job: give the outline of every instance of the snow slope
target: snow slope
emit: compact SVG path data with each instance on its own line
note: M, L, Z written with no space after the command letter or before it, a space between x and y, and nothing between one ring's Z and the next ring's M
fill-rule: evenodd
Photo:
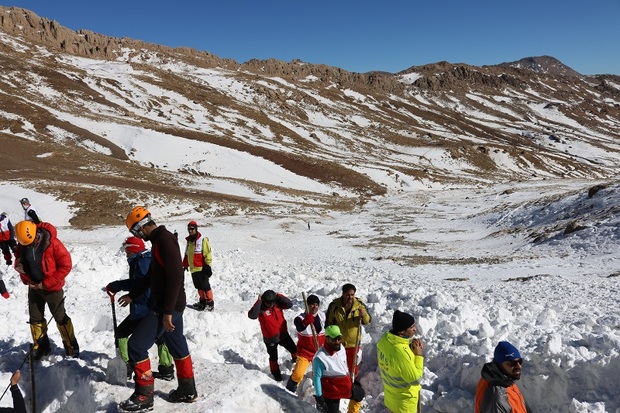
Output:
M496 342L507 339L519 348L526 361L520 387L535 412L620 412L619 375L620 310L617 304L618 290L620 230L618 185L611 185L588 199L588 189L595 184L588 181L541 182L449 190L429 190L378 199L352 214L241 216L212 219L189 211L185 216L169 218L172 206L148 205L157 221L184 236L187 220L196 219L214 246L213 284L217 311L210 313L188 310L185 314L186 333L193 359L200 398L193 404L174 405L165 401L165 394L176 386L175 382L156 383L155 412L308 412L313 411L311 383L305 380L297 398L270 378L267 358L257 322L246 317L258 294L271 287L291 297L296 305L287 314L292 335L292 319L302 309L301 292L318 294L325 310L329 301L339 296L341 284L352 281L374 317L362 337L363 357L360 377L367 394L363 412L385 412L375 350L376 341L388 328L395 308L413 313L425 348L426 364L423 385L424 411L450 413L473 411L473 396L482 364L489 360ZM83 231L69 227L70 205L12 184L1 184L0 206L17 223L21 213L18 199L27 195L44 218L59 227L59 236L72 253L74 267L66 282L66 309L73 320L81 349L80 360L64 359L60 337L54 324L49 328L54 354L35 366L38 407L39 412L117 412L116 404L132 394L132 381L125 387L109 385L104 381L107 362L114 356L111 309L103 287L109 282L126 276L127 265L119 246L129 233L122 226ZM0 313L7 326L0 330L0 371L5 384L25 357L31 339L27 321L27 291L12 268L2 268L11 297L0 302ZM28 364L23 367L22 389L29 403L30 397ZM582 230L563 236L566 223L577 220L584 226ZM198 298L189 278L185 281L190 303ZM281 351L281 364L287 377L292 367ZM0 405L11 405L7 392ZM122 319L128 310L119 308L117 316Z

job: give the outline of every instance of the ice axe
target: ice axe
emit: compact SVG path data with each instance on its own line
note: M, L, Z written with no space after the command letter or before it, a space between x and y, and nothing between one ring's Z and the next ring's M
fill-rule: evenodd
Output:
M115 307L114 293L107 291L108 295L109 295L112 309L112 314L114 331L115 351L116 354L114 358L108 362L106 373L106 380L109 384L126 385L127 381L127 369L125 361L121 357L120 353L117 329L117 323Z

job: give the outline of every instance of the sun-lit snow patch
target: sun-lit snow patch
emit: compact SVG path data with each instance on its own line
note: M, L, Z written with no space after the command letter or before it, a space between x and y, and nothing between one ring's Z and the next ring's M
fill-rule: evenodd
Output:
M91 151L99 153L106 155L111 155L112 151L108 148L101 145L91 140L83 138L75 134L55 126L51 125L47 125L46 129L50 131L51 135L57 142L61 143L68 140Z
M350 89L343 89L342 91L345 96L350 97L359 102L364 102L366 101L368 97L358 92L354 91Z
M0 42L8 46L17 52L24 53L31 49L23 43L19 41L14 37L7 34L3 32L0 32Z
M308 83L313 82L319 81L320 80L317 76L313 75L309 75L302 79L300 79L300 82Z
M412 84L419 79L423 77L423 75L413 72L415 73L411 73L400 75L399 74L398 78L401 83L410 85Z

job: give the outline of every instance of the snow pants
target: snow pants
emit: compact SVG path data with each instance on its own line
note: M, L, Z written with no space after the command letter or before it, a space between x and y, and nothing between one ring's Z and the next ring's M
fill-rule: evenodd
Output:
M172 315L172 322L175 327L174 332L168 332L164 329L161 314L151 311L146 316L140 319L129 339L128 344L128 350L129 362L134 365L149 358L148 351L157 340L161 338L168 348L169 351L175 360L183 359L189 356L189 349L183 331L183 313L174 311Z
M288 333L281 334L279 343L265 343L269 357L270 362L275 361L277 364L278 358L278 345L285 347L292 355L296 355L297 347L290 335Z

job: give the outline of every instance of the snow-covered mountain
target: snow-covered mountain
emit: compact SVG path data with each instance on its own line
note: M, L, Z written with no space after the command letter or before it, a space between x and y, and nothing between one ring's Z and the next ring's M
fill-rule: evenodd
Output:
M351 73L338 68L296 61L252 60L242 64L192 49L173 49L129 39L110 38L84 30L75 32L24 9L0 7L0 137L7 179L24 179L45 192L60 194L80 207L73 224L92 224L85 215L98 215L98 223L117 223L117 217L94 199L104 198L113 204L128 205L117 190L130 186L139 194L149 192L180 200L189 192L203 209L225 214L232 210L264 210L283 203L289 208L325 207L351 209L369 196L446 185L485 184L490 182L567 177L604 178L617 171L620 130L620 79L616 76L580 76L549 56L483 68L445 62L410 68L399 73ZM262 172L275 163L287 178L274 186ZM170 152L185 153L179 163L171 163ZM153 135L165 138L162 147L153 147ZM225 152L233 154L237 162L223 162ZM316 182L314 188L301 190L307 180Z
M526 361L519 385L535 413L619 413L620 310L617 304L620 269L620 204L618 170L620 159L620 78L612 75L582 76L548 56L482 67L442 62L408 69L400 73L350 73L338 68L302 62L254 61L239 63L196 50L167 48L134 40L109 38L87 31L75 32L24 9L0 7L0 207L15 223L21 219L20 197L30 197L43 219L55 224L75 263L66 288L68 314L72 317L82 352L79 360L64 359L59 334L52 324L53 354L35 367L37 405L41 412L117 412L116 404L131 395L132 387L113 386L104 381L106 365L114 353L109 299L102 289L108 282L126 277L127 266L119 247L127 234L124 217L134 204L147 204L157 221L184 236L187 221L196 219L214 247L213 285L217 310L211 314L187 310L185 324L200 396L196 403L178 406L164 400L175 383L156 383L155 412L312 412L312 387L307 379L296 397L271 379L258 324L246 315L260 292L273 287L295 301L288 320L302 310L301 291L320 295L324 310L346 282L354 282L374 318L362 337L363 356L360 377L366 392L363 413L384 413L375 346L397 308L414 314L425 347L424 412L459 413L472 410L476 382L497 341L507 339L519 347ZM0 267L12 297L0 300L0 315L7 323L0 331L0 378L5 384L23 359L31 339L27 323L26 290L11 267ZM26 365L22 387L28 401L33 399ZM197 297L188 276L186 287L190 303ZM285 377L292 368L281 356ZM10 405L8 393L0 405Z

